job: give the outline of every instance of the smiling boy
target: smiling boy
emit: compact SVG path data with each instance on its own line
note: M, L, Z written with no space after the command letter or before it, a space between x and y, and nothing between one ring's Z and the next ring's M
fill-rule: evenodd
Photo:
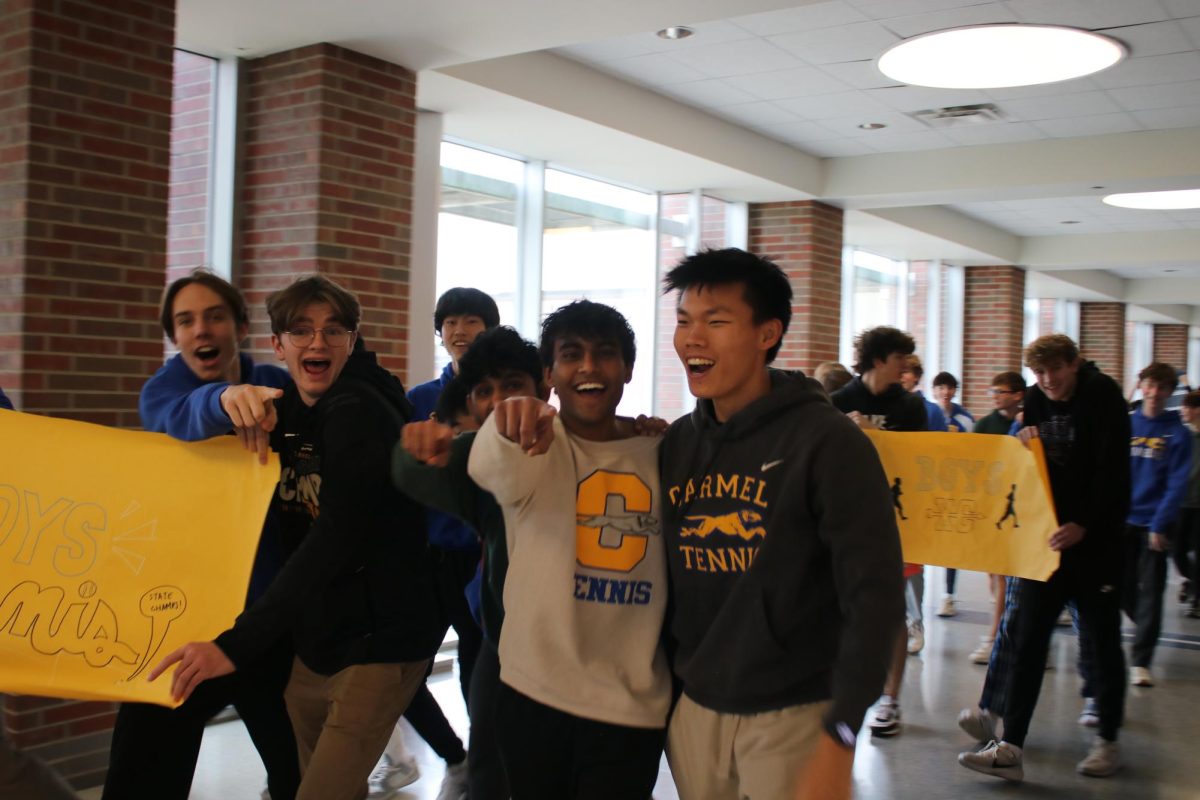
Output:
M671 425L663 444L661 468L667 503L663 526L670 568L673 612L667 638L682 695L672 715L667 754L681 799L773 800L802 797L848 798L855 740L864 715L883 682L892 638L903 620L900 549L888 485L874 447L855 425L832 406L819 385L801 374L770 369L790 320L792 291L784 273L771 262L734 248L690 256L667 274L664 287L678 295L674 345L697 403L695 411Z

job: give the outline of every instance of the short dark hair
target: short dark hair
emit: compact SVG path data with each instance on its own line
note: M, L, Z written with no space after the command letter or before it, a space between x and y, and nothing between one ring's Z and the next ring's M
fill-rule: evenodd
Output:
M480 317L488 329L496 327L500 320L497 304L491 296L479 289L466 287L455 287L444 292L438 299L434 314L434 330L439 333L446 318L451 316L472 315Z
M332 307L335 318L349 329L356 330L361 318L361 309L356 296L322 274L298 278L289 286L270 295L267 300L267 310L273 334L277 336L288 330L305 308L314 303L327 303Z
M947 385L957 390L959 386L959 382L954 375L946 371L942 371L935 376L932 382L932 386L937 387L935 386Z
M1024 364L1031 369L1045 368L1059 363L1072 364L1079 358L1078 346L1070 337L1064 334L1048 334L1039 337L1027 345L1023 353Z
M1157 361L1151 363L1138 373L1138 381L1150 380L1161 386L1169 386L1172 392L1178 385L1178 374L1175 368L1166 363Z
M1185 395L1182 402L1184 406L1191 408L1200 408L1200 389L1196 390L1192 390Z
M886 361L891 354L898 353L907 356L912 355L916 348L915 340L907 333L896 328L888 326L879 326L862 332L854 340L855 356L854 370L861 375L873 369L875 360ZM914 372L920 378L920 364L918 359Z
M540 355L537 347L520 336L516 330L508 326L497 326L479 334L458 362L458 375L453 381L462 383L464 391L468 393L483 380L490 377L498 377L504 372L513 370L529 374L536 386L541 386L543 379L543 369Z
M1024 392L1027 387L1025 379L1019 372L1013 371L1007 371L996 374L991 381L991 386L1003 386L1010 391L1019 391Z
M831 395L853 380L853 376L841 363L827 362L817 367L814 376L821 384L826 393Z
M737 248L707 249L686 258L668 272L664 279L664 294L675 290L681 294L688 288L741 284L743 288L743 297L752 310L754 323L759 324L770 319L778 319L782 326L780 340L766 352L766 363L771 363L778 354L791 320L793 291L785 273L773 261Z
M169 339L174 343L174 323L173 304L176 297L183 288L193 284L204 286L217 294L228 307L238 327L249 324L249 317L247 307L241 292L226 280L203 267L195 269L189 274L174 281L165 289L160 306L160 321L164 331Z
M433 413L433 418L441 423L452 426L457 424L460 417L467 412L467 401L469 389L457 376L444 386L437 399Z
M539 350L543 365L548 368L554 363L556 341L567 336L576 336L589 341L614 341L620 346L625 365L630 368L634 365L636 354L635 335L626 318L613 307L584 299L574 301L551 312L542 323Z

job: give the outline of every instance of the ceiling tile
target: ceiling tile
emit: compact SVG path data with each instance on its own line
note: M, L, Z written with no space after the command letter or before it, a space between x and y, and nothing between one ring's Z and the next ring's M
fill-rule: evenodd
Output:
M769 135L790 141L815 141L833 138L834 134L827 128L815 122L804 121L768 126Z
M1097 91L1053 96L1007 100L998 106L1012 119L1029 121L1094 115L1117 112L1122 110L1106 93Z
M1077 78L1072 80L1029 86L986 89L985 93L992 99L998 102L1013 98L1039 97L1091 91L1095 91L1100 88L1089 78Z
M862 141L850 139L836 139L832 140L808 141L796 144L797 148L815 156L828 158L833 157L846 157L870 154L878 152Z
M803 121L800 117L776 104L768 102L753 102L733 105L720 109L719 115L737 123L749 126L766 126L792 122Z
M1007 0L1006 5L1024 22L1031 23L1067 25L1091 30L1159 21L1168 18L1166 11L1156 0Z
M868 132L868 135L852 138L871 147L878 152L900 152L939 149L953 146L951 142L938 132L928 130L913 132L901 132L891 133L884 131Z
M861 115L856 114L822 120L821 124L836 134L851 136L861 136L867 133L877 133L930 132L927 126L904 114L894 111L871 113L870 119L864 119ZM885 124L887 128L877 131L865 132L857 126L865 122L876 122Z
M989 97L983 92L976 90L943 89L914 86L899 86L866 90L864 93L892 108L906 112L910 112L954 106L979 104L989 102Z
M1046 138L1043 133L1029 124L1019 122L983 124L958 128L950 128L940 131L946 138L959 145L977 145L1039 140Z
M661 93L700 108L714 108L744 103L753 102L758 98L731 86L718 78L671 85L657 88Z
M1200 10L1197 9L1197 3L1193 0L1159 0L1165 9L1172 17L1179 18L1200 16Z
M807 120L819 120L860 114L865 120L873 114L890 111L886 106L864 92L843 92L839 93L777 101L778 106Z
M601 70L628 78L637 82L653 86L661 86L705 79L706 75L663 54L650 54L597 64Z
M898 85L896 81L884 75L878 70L874 58L865 60L821 65L822 70L852 87L861 89L887 87Z
M903 39L934 31L944 30L963 26L1018 22L1017 17L1002 3L993 2L926 13L890 17L882 24Z
M812 64L828 64L876 58L889 47L898 42L900 38L875 21L847 25L836 28L798 32L769 37L768 40L790 53Z
M1190 18L1179 20L1180 27L1189 38L1193 45L1200 48L1200 16L1195 16Z
M1152 130L1185 127L1200 127L1200 107L1185 107L1183 108L1172 108L1154 109L1131 112L1132 116L1140 122L1148 129Z
M1065 138L1136 131L1146 129L1143 125L1126 113L1122 112L1091 116L1039 121L1031 124L1051 137Z
M988 4L988 0L846 0L846 2L874 19L881 19L932 12L966 6Z
M778 100L846 91L850 87L815 67L802 67L798 68L731 77L726 80L729 84L762 99L771 100Z
M1103 31L1104 34L1119 40L1126 44L1132 57L1140 57L1183 52L1195 49L1181 24L1175 21L1164 21L1133 26L1113 28Z
M1200 79L1178 83L1116 89L1109 90L1108 95L1114 99L1119 105L1128 110L1139 110L1200 105Z
M754 38L745 40L704 47L695 47L670 54L675 60L692 67L712 77L725 77L771 71L806 66L803 62L764 39Z
M727 21L716 20L689 26L696 30L696 35L681 40L665 40L658 37L652 31L575 44L559 48L555 51L576 59L595 63L654 53L676 53L695 48L711 47L717 44L752 39L753 34Z
M868 17L844 2L822 2L786 9L732 18L733 23L757 35L766 36L804 30L811 30L867 21Z
M1191 52L1133 58L1091 77L1096 84L1104 88L1115 88L1179 82L1195 79L1200 73L1200 52Z

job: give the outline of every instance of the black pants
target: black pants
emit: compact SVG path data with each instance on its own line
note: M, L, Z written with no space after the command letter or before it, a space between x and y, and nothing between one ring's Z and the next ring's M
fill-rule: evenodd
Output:
M453 627L458 636L458 654L461 690L465 701L468 700L472 674L479 653L482 633L470 612L464 592L466 586L474 576L480 557L478 550L466 551L431 548L435 582L446 624L444 631ZM411 702L404 716L418 733L443 760L452 765L461 762L467 757L463 745L427 686L422 685Z
M500 685L500 665L496 647L485 638L479 651L472 676L468 704L470 720L468 779L468 794L471 800L506 800L510 797L509 784L501 756L496 717L497 697Z
M951 595L955 595L957 573L957 569L947 567L945 580L946 594Z
M501 733L500 744L512 790L512 800L648 800L656 782L665 739L665 728L647 729L615 725L578 717L546 706L501 683L497 702L497 719Z
M1200 594L1196 591L1200 584L1200 508L1182 508L1179 521L1176 523L1172 545L1173 560L1179 572L1184 579L1191 582L1192 594L1190 600L1192 608L1200 608Z
M150 704L124 703L120 706L112 737L109 768L102 796L107 800L187 800L206 723L228 705L235 706L267 770L268 785L272 800L293 800L300 780L296 742L283 697L293 661L289 642L283 641L254 665L227 676L202 682L184 704L175 709Z
M1061 567L1045 582L1022 580L1020 588L1014 663L1010 671L1007 707L1004 719L1004 740L1018 746L1023 745L1038 699L1044 676L1050 639L1066 601L1073 599L1078 607L1081 635L1091 642L1096 667L1094 680L1100 712L1100 736L1113 742L1122 723L1126 683L1125 663L1120 638L1120 586L1103 585L1092 576L1075 574Z
M1124 583L1122 589L1122 609L1135 623L1136 631L1131 654L1132 665L1149 668L1162 625L1163 598L1166 582L1166 552L1149 550L1148 542L1149 529L1130 525L1126 531L1126 553Z

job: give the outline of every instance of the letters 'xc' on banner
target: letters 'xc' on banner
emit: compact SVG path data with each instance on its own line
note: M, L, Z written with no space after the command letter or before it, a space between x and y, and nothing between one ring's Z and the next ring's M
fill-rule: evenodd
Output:
M230 626L244 605L250 572L270 498L280 473L277 456L264 467L231 436L187 444L160 434L128 431L23 413L0 411L0 669L1 692L96 700L131 700L171 706L169 673L150 684L145 675L165 655L190 640L210 640Z
M1048 547L1048 539L1058 527L1040 441L1035 438L1028 449L1014 436L933 432L917 433L865 430L876 447L889 481L905 561L1013 576L1044 581L1059 567L1059 554Z

